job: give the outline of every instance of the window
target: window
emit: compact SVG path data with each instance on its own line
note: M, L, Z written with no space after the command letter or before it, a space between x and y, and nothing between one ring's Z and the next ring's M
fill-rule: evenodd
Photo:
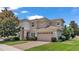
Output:
M21 27L22 30L24 30L24 27Z
M34 22L32 22L32 27L34 27Z
M60 25L60 23L57 23L57 25Z
M31 33L31 36L34 37L35 37L35 33Z
M53 34L53 32L50 33Z

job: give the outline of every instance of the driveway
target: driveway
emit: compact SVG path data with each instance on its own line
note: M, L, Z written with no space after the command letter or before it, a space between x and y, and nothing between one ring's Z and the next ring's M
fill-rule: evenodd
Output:
M20 49L12 47L13 46L9 46L4 44L0 44L0 51L22 51Z
M51 42L47 42L37 41L30 41L27 43L14 45L12 46L23 50L28 49L34 47L35 47L46 44L50 43Z

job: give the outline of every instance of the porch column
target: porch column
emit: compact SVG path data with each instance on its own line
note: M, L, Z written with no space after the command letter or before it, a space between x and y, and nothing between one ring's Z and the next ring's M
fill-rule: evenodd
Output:
M24 28L22 26L20 33L20 40L23 40L24 38Z
M55 32L55 36L58 41L58 34L56 30Z
M26 40L27 36L27 30L24 30L24 40Z

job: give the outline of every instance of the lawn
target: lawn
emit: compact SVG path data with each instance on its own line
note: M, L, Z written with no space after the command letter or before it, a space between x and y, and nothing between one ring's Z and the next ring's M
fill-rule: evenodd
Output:
M2 41L4 42L0 42L0 44L4 44L11 45L20 44L28 42L26 41Z
M51 42L47 44L36 47L25 50L26 51L79 51L79 39L75 38L75 39L68 40L63 42Z

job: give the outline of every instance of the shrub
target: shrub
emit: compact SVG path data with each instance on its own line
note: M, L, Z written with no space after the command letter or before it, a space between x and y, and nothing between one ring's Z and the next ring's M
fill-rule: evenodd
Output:
M76 36L73 34L70 36L73 38Z
M69 41L70 37L69 35L65 35L67 41L68 39Z
M33 40L36 41L37 39L37 37L34 37Z
M13 40L16 41L20 40L20 38L18 37L14 37Z
M38 40L37 39L37 37L27 37L27 40L34 41Z
M54 37L52 37L51 40L53 42L57 42L57 39Z
M61 36L61 38L60 36L58 41L60 41L61 42L66 40L66 37L65 36Z

